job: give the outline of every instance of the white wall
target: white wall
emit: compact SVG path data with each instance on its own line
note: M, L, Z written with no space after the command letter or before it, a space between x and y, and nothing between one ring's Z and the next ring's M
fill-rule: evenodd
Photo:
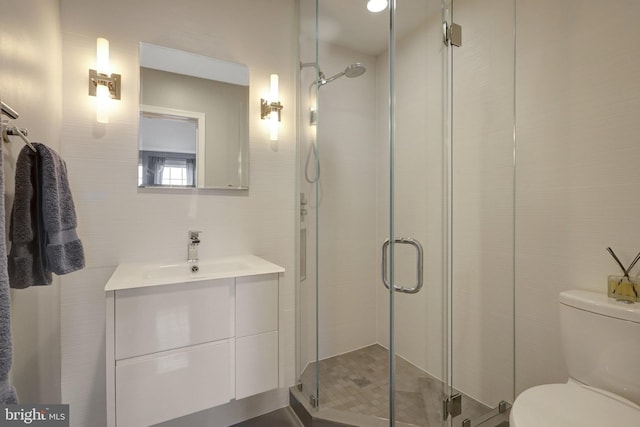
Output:
M301 282L302 300L301 312L304 322L302 350L305 354L302 367L315 357L315 226L318 219L320 226L319 252L320 280L318 296L319 306L319 352L321 359L375 343L375 295L372 289L380 283L375 275L376 252L375 219L375 104L374 100L376 76L374 57L328 43L320 43L319 64L327 78L344 70L349 65L360 61L368 70L358 78L342 77L319 88L318 126L309 126L309 102L315 104L315 86L309 94L308 88L315 78L314 67L305 68L302 73L301 105L301 190L309 201L308 214L303 223L307 230L307 279ZM308 183L304 177L308 151L312 138L317 140L321 169L319 186ZM301 55L302 62L315 62L315 50L313 46L306 46ZM313 178L315 161L312 155L308 174Z
M61 45L59 11L59 1L43 0L26 0L22 1L1 1L0 9L3 17L0 29L0 98L20 113L20 118L13 121L14 125L28 129L30 140L44 143L56 150L60 149L61 61ZM55 403L60 401L60 341L59 308L60 292L59 281L55 278L52 285L11 291L14 361L10 379L17 389L20 402L40 402ZM13 202L15 165L18 154L24 145L19 138L12 137L12 144L3 144L3 154L5 189L5 208L8 216Z
M347 65L360 61L369 71L357 78L343 77L321 87L319 93L317 140L321 169L319 200L319 218L321 230L319 240L319 261L321 271L319 297L321 326L319 340L321 358L372 344L375 340L375 298L371 290L377 283L375 272L375 186L374 101L375 69L373 59L366 55L332 45L322 44L319 55L321 68L328 77L344 70Z
M201 258L246 253L259 255L286 268L280 287L280 383L283 387L294 383L294 229L295 163L294 122L296 55L295 3L291 0L249 1L170 1L136 2L117 0L107 5L96 0L63 0L61 4L63 87L61 151L67 162L79 220L79 232L86 249L87 269L62 278L61 307L62 351L61 386L62 400L71 404L71 419L74 426L101 426L105 418L104 343L104 285L119 262L182 259L186 256L186 238L188 229L204 230L200 252ZM139 95L138 44L141 40L249 65L250 73L250 190L246 192L200 192L139 191L136 187L138 100ZM95 40L99 35L110 39L112 71L122 74L122 100L113 103L109 125L98 125L95 120L94 99L87 96L87 70L94 66ZM234 403L225 410L210 411L178 421L174 425L225 425L286 404L286 392L264 397L269 404L257 402L253 404ZM280 95L284 108L279 143L269 143L267 125L259 119L259 101L268 91L270 73L280 73Z
M637 23L640 13L640 3L631 0L599 1L519 1L517 5L517 185L516 248L516 367L517 393L536 384L565 381L567 375L561 349L557 295L562 290L575 288L606 292L607 274L619 273L619 268L604 249L610 245L626 265L640 249L638 238L640 231L639 211L640 157L640 83L637 72L640 67L640 27Z

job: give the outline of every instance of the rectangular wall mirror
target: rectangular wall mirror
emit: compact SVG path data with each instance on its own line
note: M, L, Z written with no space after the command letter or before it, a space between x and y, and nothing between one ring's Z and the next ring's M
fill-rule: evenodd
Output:
M178 50L142 42L140 46L140 97L138 186L145 188L177 188L248 189L249 183L249 105L249 71L247 66Z

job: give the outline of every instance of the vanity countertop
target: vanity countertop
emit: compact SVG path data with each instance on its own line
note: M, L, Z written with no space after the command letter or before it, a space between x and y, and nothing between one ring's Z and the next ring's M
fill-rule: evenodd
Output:
M285 272L284 268L254 255L242 255L209 259L205 259L190 263L185 261L174 263L124 263L119 265L105 286L105 291L113 291L138 288L217 279ZM198 268L198 272L192 272L192 268L196 264Z

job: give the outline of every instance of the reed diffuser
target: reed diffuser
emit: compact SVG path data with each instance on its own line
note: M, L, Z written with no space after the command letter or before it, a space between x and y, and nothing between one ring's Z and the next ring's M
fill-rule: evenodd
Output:
M640 291L640 281L638 277L631 277L629 274L640 258L640 253L638 253L628 268L625 268L619 259L611 248L607 247L608 252L612 256L623 272L623 275L608 275L608 296L620 301L633 302L640 301L638 295Z

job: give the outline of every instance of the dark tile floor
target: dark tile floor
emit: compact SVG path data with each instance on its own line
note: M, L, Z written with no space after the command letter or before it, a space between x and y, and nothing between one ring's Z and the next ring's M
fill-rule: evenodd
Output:
M237 424L231 427L303 427L291 408L290 407L286 407Z

